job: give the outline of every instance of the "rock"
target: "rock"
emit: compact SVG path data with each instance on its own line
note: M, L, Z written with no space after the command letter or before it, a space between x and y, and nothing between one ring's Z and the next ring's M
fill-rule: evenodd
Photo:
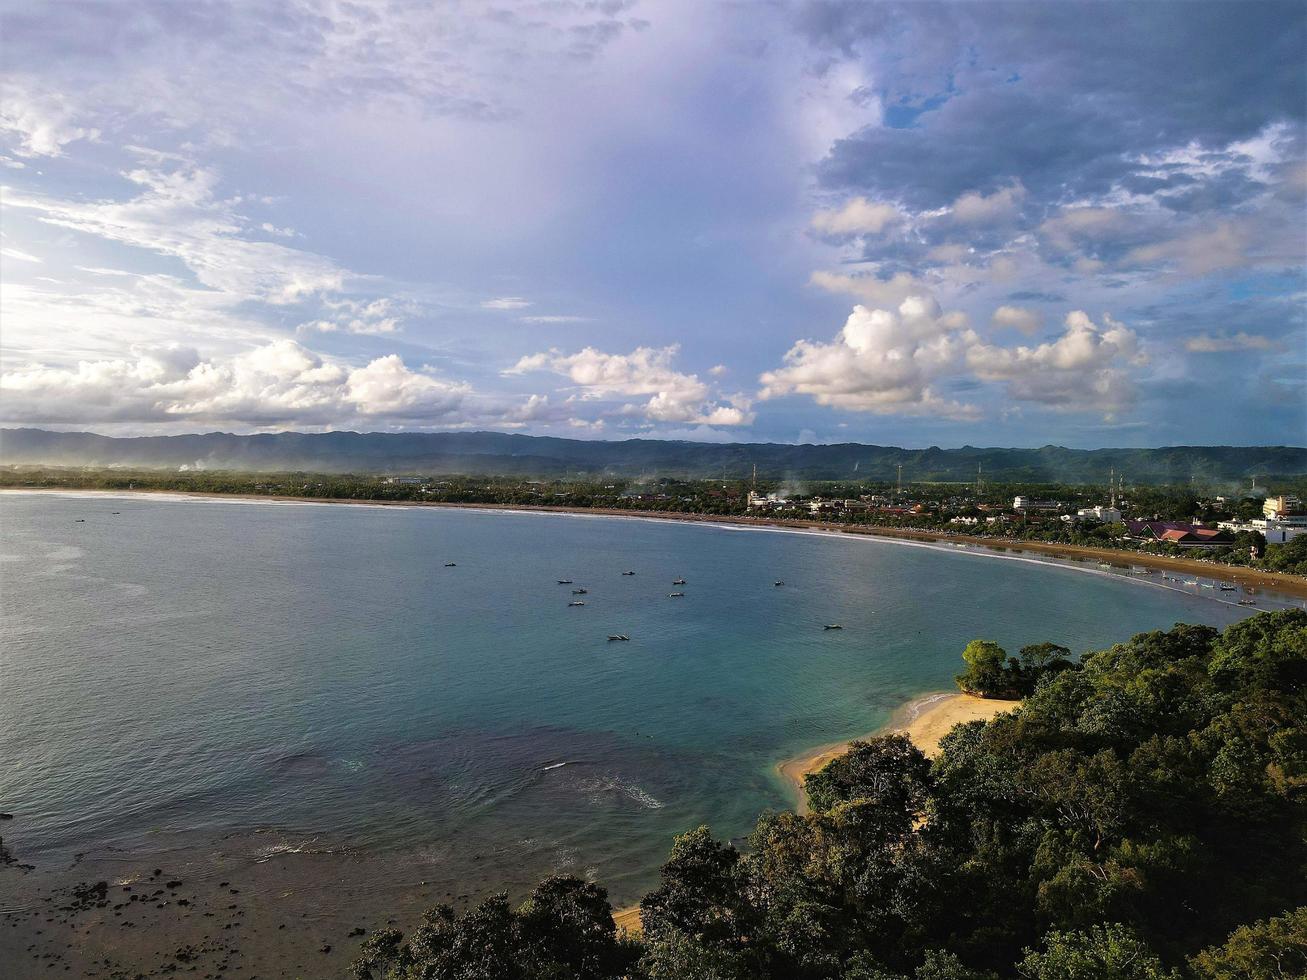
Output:
M324 954L329 954L332 950L332 946L329 944L325 944L321 947L320 952Z

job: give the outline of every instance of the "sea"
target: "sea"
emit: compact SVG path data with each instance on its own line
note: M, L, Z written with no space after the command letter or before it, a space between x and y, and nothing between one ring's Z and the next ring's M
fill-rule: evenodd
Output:
M620 904L650 887L676 833L707 823L719 837L740 841L762 811L795 805L775 765L811 747L873 731L907 700L951 687L966 642L986 637L1010 650L1047 639L1080 653L1181 622L1226 626L1256 611L1234 603L1240 594L1082 563L1046 561L1000 552L841 535L588 515L267 502L136 495L0 493L0 809L16 816L0 828L17 857L41 867L62 867L95 856L223 849L257 862L297 853L371 855L388 867L466 884L466 893L521 892L545 873L566 872L601 881Z

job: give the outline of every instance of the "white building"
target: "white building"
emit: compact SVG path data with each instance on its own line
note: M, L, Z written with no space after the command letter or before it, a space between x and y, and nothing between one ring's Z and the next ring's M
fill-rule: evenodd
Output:
M1060 509L1062 505L1058 501L1040 500L1025 496L1019 495L1014 497L1013 504L1013 509L1019 512L1038 511L1055 511Z
M1261 533L1268 544L1284 544L1302 534L1307 534L1307 516L1300 515L1281 518L1263 518L1246 521L1234 520L1219 522L1218 527L1229 532L1254 531Z
M1099 521L1105 524L1122 523L1122 513L1117 507L1097 505L1093 507L1079 509L1076 516L1081 519L1090 519Z
M748 496L747 506L751 509L763 509L782 508L790 505L790 501L775 492L764 495L751 490Z

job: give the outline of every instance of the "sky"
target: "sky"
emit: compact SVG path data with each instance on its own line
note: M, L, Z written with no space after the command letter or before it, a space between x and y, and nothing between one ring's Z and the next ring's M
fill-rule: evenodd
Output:
M405 0L98 0L0 0L0 424L138 434L304 430L494 430L584 438L1004 446L1307 445L1307 6L1300 3L802 3L611 0L422 3Z

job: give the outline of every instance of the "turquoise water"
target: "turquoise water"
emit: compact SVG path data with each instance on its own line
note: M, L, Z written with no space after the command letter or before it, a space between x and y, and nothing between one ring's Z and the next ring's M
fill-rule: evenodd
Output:
M645 887L675 833L706 821L721 835L742 835L763 808L791 805L772 766L803 748L873 730L901 703L924 691L949 688L966 641L987 636L1010 649L1048 639L1082 651L1180 621L1226 625L1248 612L1235 605L1078 569L865 539L582 516L190 500L0 494L2 609L0 632L0 808L19 814L5 835L27 860L61 860L74 853L198 844L260 828L260 848L365 847L466 868L480 882L513 884L557 868L596 875L622 897ZM568 607L572 588L586 588L585 607Z

